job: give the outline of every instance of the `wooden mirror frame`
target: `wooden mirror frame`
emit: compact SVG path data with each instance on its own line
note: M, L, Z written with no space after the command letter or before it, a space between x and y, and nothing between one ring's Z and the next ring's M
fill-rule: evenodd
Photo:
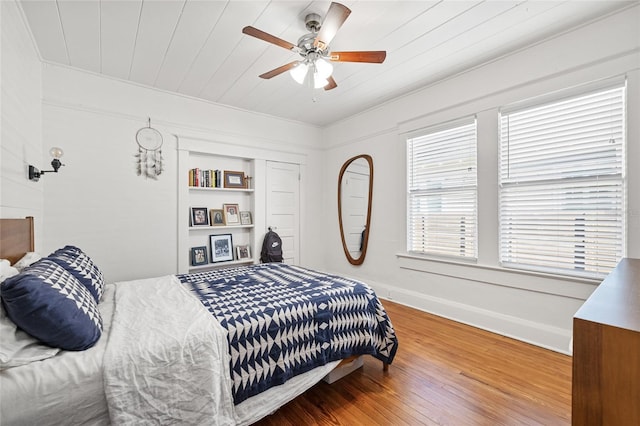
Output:
M348 159L341 168L338 179L338 211L339 225L342 244L345 255L350 264L355 265L359 265L363 263L366 255L370 229L370 224L372 205L373 181L373 175L374 171L373 166L373 161L371 156L366 154L361 154ZM363 238L361 254L357 259L352 256L347 247L343 226L342 213L342 185L341 185L343 177L349 165L359 158L362 158L366 160L368 164L370 173L369 178L368 203L364 236Z

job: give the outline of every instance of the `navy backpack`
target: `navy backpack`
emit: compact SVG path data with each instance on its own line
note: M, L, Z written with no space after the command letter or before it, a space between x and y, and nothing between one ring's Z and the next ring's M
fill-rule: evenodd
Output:
M283 262L282 241L278 234L269 228L269 230L266 234L264 238L263 243L261 254L261 263L278 262Z

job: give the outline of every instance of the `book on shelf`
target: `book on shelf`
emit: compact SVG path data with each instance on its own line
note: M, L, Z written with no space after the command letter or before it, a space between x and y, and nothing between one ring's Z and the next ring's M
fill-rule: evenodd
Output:
M222 170L214 170L206 169L194 168L189 170L189 186L192 187L215 188L219 188L223 187L222 176Z

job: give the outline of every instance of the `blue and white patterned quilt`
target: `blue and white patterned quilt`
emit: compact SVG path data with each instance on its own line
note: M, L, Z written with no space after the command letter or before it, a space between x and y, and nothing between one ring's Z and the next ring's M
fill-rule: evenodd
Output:
M292 377L329 362L346 358L353 355L369 354L387 363L392 363L398 344L393 327L383 307L370 287L358 281L281 263L264 264L178 276L183 285L196 294L202 303L228 332L231 372L235 405L269 388L283 383Z

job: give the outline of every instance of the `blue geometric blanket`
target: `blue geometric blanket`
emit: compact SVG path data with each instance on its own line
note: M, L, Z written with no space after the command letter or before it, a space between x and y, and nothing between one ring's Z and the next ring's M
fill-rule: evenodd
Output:
M268 263L243 267L182 275L177 275L181 282L192 291L228 332L231 374L233 383L234 404L238 403L269 388L283 383L292 377L332 361L343 359L353 355L369 354L387 363L392 363L398 344L393 327L383 307L370 287L358 281L281 263Z

